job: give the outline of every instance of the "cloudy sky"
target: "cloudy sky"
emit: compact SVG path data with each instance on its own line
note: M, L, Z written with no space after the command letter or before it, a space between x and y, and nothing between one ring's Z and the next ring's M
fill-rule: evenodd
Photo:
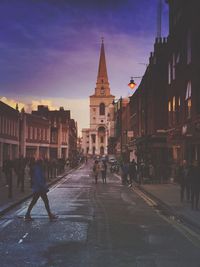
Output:
M131 76L142 76L148 63L149 54L152 50L156 34L156 17L158 0L0 0L0 100L13 105L18 101L20 107L24 106L29 112L39 104L47 104L52 108L58 109L61 105L66 109L71 109L72 117L78 121L79 131L84 127L88 127L89 119L89 97L94 91L96 81L100 49L101 37L104 37L108 74L112 93L117 97L126 96L132 93L127 86ZM162 23L162 36L168 36L168 6L163 0ZM138 78L135 83L140 83Z

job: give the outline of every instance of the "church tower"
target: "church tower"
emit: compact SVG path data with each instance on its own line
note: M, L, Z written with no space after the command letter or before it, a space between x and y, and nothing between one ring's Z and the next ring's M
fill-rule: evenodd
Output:
M90 120L89 143L89 154L94 155L107 155L108 140L110 133L111 118L114 119L111 113L113 110L113 106L112 104L115 97L111 95L110 90L107 71L104 44L104 40L102 39L100 54L99 64L97 78L96 86L94 94L90 96Z

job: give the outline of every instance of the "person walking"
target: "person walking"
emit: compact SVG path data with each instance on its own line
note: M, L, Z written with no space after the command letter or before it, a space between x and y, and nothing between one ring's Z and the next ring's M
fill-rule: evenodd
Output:
M128 180L129 170L129 165L127 161L124 161L121 166L122 174L122 184L124 185L128 184Z
M95 179L95 184L97 184L99 172L100 172L100 167L98 161L99 160L95 160L93 167L93 171Z
M153 164L151 163L153 162L149 162L148 169L149 178L151 183L154 183L155 179L155 169Z
M25 221L29 221L33 220L30 214L32 209L40 197L41 197L44 203L50 220L53 220L58 218L58 216L54 215L51 211L50 209L49 202L47 195L47 193L49 190L46 184L42 166L42 160L36 160L33 166L32 183L33 198L27 210L25 217L24 216Z
M189 171L189 178L191 181L191 207L193 210L195 205L195 209L198 210L198 206L200 193L200 168L197 161L195 160L192 165Z
M100 170L101 168L102 179L103 183L106 183L106 177L107 169L107 165L105 160L102 160Z
M130 162L129 167L129 174L130 182L129 187L132 187L133 181L136 180L137 174L137 165L134 159Z
M185 192L186 194L186 198L188 202L190 201L191 189L191 187L189 175L189 167L186 160L183 160L182 164L181 165L178 170L178 181L180 184L180 199L182 203L185 197Z

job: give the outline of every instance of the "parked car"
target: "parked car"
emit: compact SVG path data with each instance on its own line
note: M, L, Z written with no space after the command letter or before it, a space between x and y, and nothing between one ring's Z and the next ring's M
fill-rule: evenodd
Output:
M109 155L108 158L108 162L111 164L115 162L116 160L115 156L113 155Z
M113 172L118 173L120 168L118 161L117 163L117 161L116 159L112 164L111 162L110 171L111 173L115 173Z

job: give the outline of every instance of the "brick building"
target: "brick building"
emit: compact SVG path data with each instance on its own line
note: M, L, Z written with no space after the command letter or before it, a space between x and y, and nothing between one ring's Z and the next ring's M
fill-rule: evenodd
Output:
M77 133L74 129L74 125L75 124L71 123L70 112L69 110L64 110L63 106L58 110L53 110L53 111L48 109L48 106L39 105L37 111L32 111L32 114L35 115L45 118L49 121L50 125L50 130L49 151L49 157L52 158L66 158L70 157L69 151L71 150L70 145L74 150L74 142L71 137L72 135L74 139L77 139Z
M3 164L3 161L7 159L13 159L19 156L19 112L17 109L13 109L13 108L0 101L0 177Z
M166 1L169 5L169 43L168 66L168 81L167 90L169 94L168 97L168 122L169 126L168 133L168 142L170 146L171 154L171 159L174 163L178 163L184 158L191 162L196 158L200 163L200 77L199 73L200 67L200 41L199 37L200 33L200 18L199 14L198 1L170 1Z
M166 89L167 79L167 63L168 47L166 38L156 38L154 46L154 52L150 54L149 63L141 82L136 91L130 98L130 124L133 131L133 137L129 145L133 158L137 158L138 162L144 162L147 166L150 161L155 166L160 166L167 162L168 158L168 148L166 142L166 132L168 124L167 115L167 93ZM157 177L159 174L159 168L157 171Z
M2 170L3 161L7 159L13 159L17 158L21 155L24 157L38 157L54 159L55 158L67 158L72 159L77 153L77 124L70 116L70 111L61 107L60 110L49 111L48 106L38 106L38 110L31 113L33 114L27 113L23 110L19 113L18 109L14 109L6 104L0 101L0 175Z
M36 157L49 158L49 153L50 133L50 125L49 120L43 117L27 113L26 113L22 111L20 115L20 155L24 156L25 157Z

